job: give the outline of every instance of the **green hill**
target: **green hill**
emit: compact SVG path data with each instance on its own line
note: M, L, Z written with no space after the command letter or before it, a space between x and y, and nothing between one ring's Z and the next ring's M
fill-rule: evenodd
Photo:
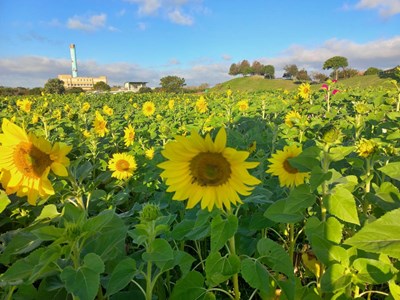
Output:
M233 79L217 85L210 90L216 91L226 91L227 89L251 92L268 90L285 89L290 91L298 88L299 84L292 81L293 80L277 79L266 79L260 76L249 76L247 77L241 77ZM369 75L365 76L358 76L346 79L339 80L338 85L343 88L354 87L363 88L384 86L389 88L391 85L387 79L380 78L376 75ZM313 84L311 89L319 89L322 84Z

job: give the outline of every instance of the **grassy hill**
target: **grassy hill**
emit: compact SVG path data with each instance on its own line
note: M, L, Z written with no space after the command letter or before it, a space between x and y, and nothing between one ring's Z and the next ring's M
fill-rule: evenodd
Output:
M272 79L274 80L265 79L260 76L251 76L247 77L238 77L215 86L210 90L217 91L224 91L228 89L252 92L257 91L281 89L292 90L298 88L299 84L294 82L290 80L280 79ZM388 83L388 79L384 79L380 78L376 75L369 75L365 76L358 76L346 79L340 80L338 83L339 86L343 88L354 87L363 88L384 86L385 87L391 87L391 83ZM312 85L312 89L319 89L322 84L316 84Z

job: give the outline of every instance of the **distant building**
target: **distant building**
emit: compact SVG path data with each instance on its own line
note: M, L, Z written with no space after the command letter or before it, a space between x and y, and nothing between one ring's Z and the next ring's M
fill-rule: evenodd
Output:
M147 82L125 82L124 85L124 89L128 91L137 92L143 87L146 87Z
M84 90L89 90L93 89L94 84L101 81L105 83L107 83L107 77L105 76L93 77L73 77L72 75L66 74L61 74L63 75L58 75L58 79L63 80L65 89L67 89L75 87L79 87L83 89Z

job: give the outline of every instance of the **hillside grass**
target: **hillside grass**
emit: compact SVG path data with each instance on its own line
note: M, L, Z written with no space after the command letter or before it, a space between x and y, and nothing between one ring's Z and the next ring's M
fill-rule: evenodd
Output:
M297 89L300 84L291 80L279 79L266 79L260 76L250 76L246 77L240 77L218 84L210 90L220 92L229 89L236 91L251 92L263 91L280 89L289 91ZM372 88L383 87L388 88L392 87L388 79L379 78L378 75L368 75L364 76L358 76L338 81L338 87L347 89L348 88ZM312 84L312 89L320 89L321 84Z

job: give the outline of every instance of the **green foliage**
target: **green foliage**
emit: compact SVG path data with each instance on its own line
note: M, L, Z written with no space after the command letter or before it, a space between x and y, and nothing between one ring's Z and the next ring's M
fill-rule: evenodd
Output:
M330 58L324 62L323 67L324 70L328 69L332 69L334 70L336 75L335 79L338 80L338 69L341 68L344 70L348 65L348 61L346 57L339 56L335 56Z
M375 75L380 74L378 73L382 71L382 70L375 67L369 67L364 73L364 75Z
M45 83L44 88L45 93L52 94L62 94L65 92L64 83L63 81L57 78L52 78L54 79L50 79Z
M183 87L187 84L185 84L185 79L177 76L166 76L160 79L160 84L162 88L165 92L176 93L181 92Z
M106 83L103 81L100 81L96 82L93 86L93 90L98 91L110 91L111 87Z

